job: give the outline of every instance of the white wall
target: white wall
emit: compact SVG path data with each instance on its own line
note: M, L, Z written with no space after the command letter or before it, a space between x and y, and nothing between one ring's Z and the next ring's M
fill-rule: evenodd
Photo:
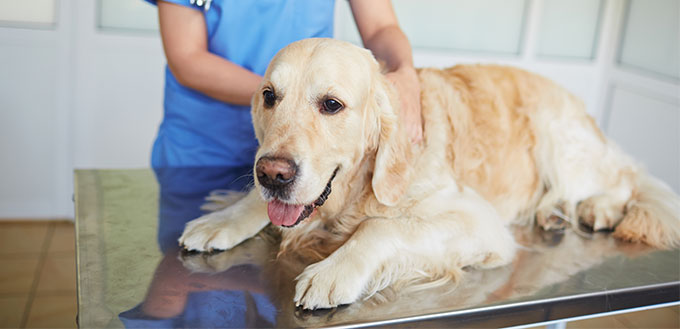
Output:
M0 49L0 174L0 218L73 218L73 168L127 168L148 166L151 144L162 115L162 95L164 58L157 30L110 27L112 21L98 18L98 6L111 3L87 0L48 0L19 2L8 0L0 0ZM144 16L155 20L155 8L138 0L121 0L119 5L141 8ZM9 21L10 10L21 13L16 21ZM35 8L50 9L54 9L51 14L39 10L37 15L30 16Z
M0 0L0 191L0 218L37 217L41 218L72 217L72 168L117 168L148 167L151 144L162 115L163 53L156 27L155 8L139 0L42 0L26 1ZM548 76L562 84L585 101L589 111L615 140L678 190L680 186L680 173L678 41L678 0L672 0L419 0L417 7L412 0L394 0L395 8L404 29L414 45L414 57L417 65L441 67L462 63L492 62L519 66ZM346 0L337 0L336 33L338 38L359 42ZM435 20L441 24L433 31L430 23Z
M115 168L148 167L150 151L156 128L162 117L162 93L165 60L157 30L114 29L110 24L115 23L113 19L105 20L108 24L98 28L96 1L81 1L75 10L76 24L74 36L75 44L73 58L73 87L75 94L73 105L72 128L73 165L77 168ZM131 3L144 10L150 20L156 18L154 7L139 0L115 0L120 4ZM110 0L101 4L112 4Z
M0 163L0 213L5 217L37 216L42 217L61 216L70 214L68 203L69 193L68 160L69 144L67 131L68 127L69 69L65 64L70 56L68 29L55 23L56 19L62 12L62 8L56 8L53 3L42 1L45 11L35 12L18 8L11 10L9 0L0 3L2 25L15 28L0 28L0 152L2 159ZM12 13L22 13L18 17L26 22L10 21L8 16Z

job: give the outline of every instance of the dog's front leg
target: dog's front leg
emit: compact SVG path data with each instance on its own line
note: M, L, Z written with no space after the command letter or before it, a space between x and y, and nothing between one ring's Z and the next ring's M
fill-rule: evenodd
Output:
M320 262L308 266L297 278L294 301L297 306L301 306L306 309L329 308L354 302L362 295L364 288L368 285L372 275L384 260L392 256L391 246L384 245L380 248L376 249L380 243L374 243L368 236L370 231L378 229L384 219L369 219L362 223L350 239L328 257ZM382 240L379 235L373 239Z
M179 243L186 249L195 251L228 250L245 240L255 235L269 223L266 207L266 203L262 200L256 189L253 189L242 199L230 206L222 210L207 214L197 219L190 221L186 226L182 235L179 239Z
M307 309L328 308L353 302L362 297L368 298L376 292L385 288L398 280L413 278L423 274L430 277L444 276L448 273L456 272L466 266L485 268L495 267L509 263L514 256L515 243L508 229L498 220L488 220L496 214L492 211L486 214L480 213L478 208L468 211L459 211L439 214L428 220L408 218L374 218L363 221L348 241L327 258L320 262L310 265L298 276L294 300L297 305ZM480 219L479 215L489 215Z

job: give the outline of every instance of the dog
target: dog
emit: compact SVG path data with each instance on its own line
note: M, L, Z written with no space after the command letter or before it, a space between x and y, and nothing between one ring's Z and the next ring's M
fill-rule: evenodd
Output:
M316 256L319 261L307 266L297 278L293 302L305 309L329 308L351 303L397 283L457 280L463 268L482 269L502 266L512 261L518 246L508 229L512 224L537 225L546 229L563 228L578 221L596 230L612 230L614 238L643 243L659 248L674 248L680 245L680 199L667 185L651 176L603 135L578 98L548 79L519 69L492 65L461 65L446 69L419 68L424 141L412 145L399 116L399 98L370 51L342 41L330 39L306 39L288 45L274 57L252 102L253 126L260 145L254 163L255 188L232 206L188 222L179 241L185 249L198 251L227 250L258 233L270 223L281 229L280 253L297 252Z

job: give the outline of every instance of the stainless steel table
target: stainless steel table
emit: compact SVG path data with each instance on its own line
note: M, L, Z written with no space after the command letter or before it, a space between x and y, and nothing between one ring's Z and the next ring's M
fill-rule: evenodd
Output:
M214 190L246 190L250 183L249 168L176 168L160 170L78 170L75 175L78 293L79 323L81 327L344 327L349 326L464 327L502 327L555 322L560 320L636 309L680 304L680 250L658 251L641 245L616 242L604 233L590 234L577 229L560 233L547 233L525 228L516 228L517 239L523 246L512 265L492 270L467 270L460 283L416 292L387 290L370 299L336 309L310 312L295 309L292 300L294 278L305 265L293 259L275 260L276 240L268 234L261 234L230 251L209 254L183 253L175 242L185 222L200 215L204 197Z

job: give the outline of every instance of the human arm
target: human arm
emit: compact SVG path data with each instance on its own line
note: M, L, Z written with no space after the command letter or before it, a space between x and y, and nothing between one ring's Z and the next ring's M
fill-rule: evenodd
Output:
M186 87L196 90L211 97L224 102L240 105L249 105L253 94L261 82L260 76L208 51L207 34L204 17L201 11L168 2L158 1L160 31L164 49L170 70L179 83Z
M395 13L389 0L350 0L351 9L360 34L365 47L371 50L378 59L384 61L388 72L386 76L395 86L401 97L402 117L406 125L411 141L416 143L422 141L422 124L420 100L420 84L413 64L412 51L409 41L399 26Z

